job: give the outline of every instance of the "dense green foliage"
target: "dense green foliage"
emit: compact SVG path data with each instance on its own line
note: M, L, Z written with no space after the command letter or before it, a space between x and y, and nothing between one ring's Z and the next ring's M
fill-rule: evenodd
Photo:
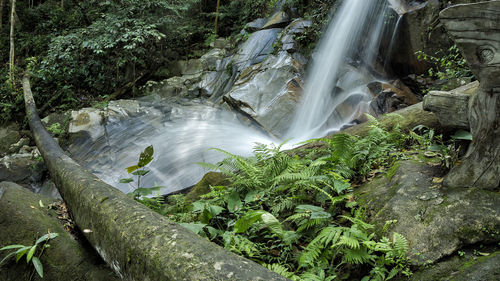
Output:
M401 274L406 275L410 274L405 255L408 246L405 238L396 233L386 236L387 227L394 222L388 222L382 233L375 233L374 226L366 222L363 207L358 205L352 192L355 186L367 179L374 169L391 171L391 167L396 160L407 158L406 149L428 149L434 141L440 141L431 130L419 127L408 133L403 133L397 128L389 132L378 125L376 120L371 120L372 126L368 135L362 138L341 133L330 139L318 140L327 143L325 148L311 150L303 157L281 151L281 147L255 146L253 157L245 158L220 150L228 158L216 164L200 163L205 167L219 171L229 179L230 184L223 186L212 186L210 192L194 202L185 201L183 195L171 195L166 206L158 199L147 199L144 203L154 209L202 236L294 280L387 280Z
M468 79L474 79L474 77L467 62L460 52L457 46L453 45L448 50L444 51L442 50L433 55L427 54L422 51L418 51L416 54L418 59L421 61L428 62L434 66L428 69L428 78L440 80L445 82L426 90L449 90L461 86L456 84L456 80L465 78Z

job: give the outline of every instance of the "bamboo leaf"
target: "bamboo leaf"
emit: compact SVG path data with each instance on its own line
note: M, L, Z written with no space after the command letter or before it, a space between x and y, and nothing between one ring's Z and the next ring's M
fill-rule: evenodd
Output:
M36 250L37 246L35 245L33 246L32 246L27 255L27 263L29 263L33 256Z
M37 272L42 279L43 277L43 266L39 259L37 258L39 257L33 257L32 262Z

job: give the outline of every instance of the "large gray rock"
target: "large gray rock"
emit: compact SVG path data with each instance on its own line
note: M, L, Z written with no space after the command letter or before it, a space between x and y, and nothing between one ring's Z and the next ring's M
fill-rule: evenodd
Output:
M40 183L46 170L46 168L41 159L38 150L33 150L32 153L15 154L6 156L0 159L0 181L6 181L15 182L24 186L27 187L34 184L36 185Z
M18 130L19 130L18 126L15 124L11 124L9 125L0 127L0 157L4 154L8 153L11 145L17 143L21 138L21 137Z
M302 70L302 65L285 52L281 52L276 56L271 56L264 62L250 67L241 72L236 82L229 92L225 96L227 101L232 107L254 119L266 129L275 135L282 136L288 127L301 94L301 84L299 76Z
M408 240L410 248L408 255L411 261L416 264L430 264L450 255L467 246L483 243L500 243L500 194L496 192L489 192L477 189L444 188L441 184L443 175L435 164L440 159L427 159L423 156L417 155L414 160L409 160L397 163L390 171L388 176L381 177L355 190L361 204L366 207L367 214L370 220L375 223L380 232L386 221L397 220L389 231L401 233Z
M236 71L241 71L252 65L259 63L265 60L268 55L272 53L274 49L273 45L278 38L278 34L284 29L281 28L273 28L269 29L262 30L252 33L245 43L239 48L237 53L233 59L232 63L234 66Z

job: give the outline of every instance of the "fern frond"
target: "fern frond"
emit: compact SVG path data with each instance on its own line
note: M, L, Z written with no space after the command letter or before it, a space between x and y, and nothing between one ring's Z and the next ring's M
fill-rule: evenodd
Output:
M358 248L354 248L346 249L343 252L343 259L346 263L355 264L360 264L364 263L371 262L376 259L376 256L369 253L366 248L362 247Z

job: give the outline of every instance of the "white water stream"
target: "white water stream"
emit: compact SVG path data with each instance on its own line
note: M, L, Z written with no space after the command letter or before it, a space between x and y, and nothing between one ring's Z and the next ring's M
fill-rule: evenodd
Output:
M169 193L195 184L205 172L196 162L217 162L223 158L222 154L209 149L215 147L223 149L235 154L246 156L250 155L255 142L270 144L282 142L270 137L261 131L240 121L235 114L207 105L190 103L190 105L174 105L167 121L162 116L150 117L147 123L139 118L132 118L124 122L110 122L106 127L106 134L101 138L79 145L73 156L105 181L125 192L132 191L128 185L118 183L120 178L128 177L124 168L135 164L141 151L151 143L155 149L155 159L149 167L153 175L145 177L144 186L152 186L155 182L165 187L161 193ZM291 145L310 138L321 137L340 128L367 111L371 98L365 85L376 79L364 68L375 61L384 27L384 13L388 5L386 0L345 0L337 12L318 49L306 80L305 93L286 137L291 139Z

